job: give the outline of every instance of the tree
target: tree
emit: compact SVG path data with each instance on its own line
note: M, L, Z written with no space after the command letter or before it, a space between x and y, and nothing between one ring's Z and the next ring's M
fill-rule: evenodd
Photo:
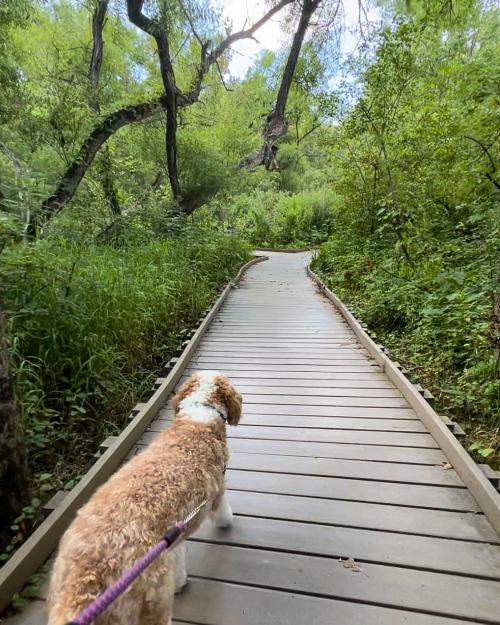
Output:
M177 116L180 110L198 102L204 81L212 66L217 65L219 61L236 41L252 37L257 30L283 8L295 0L282 0L270 8L261 18L248 28L229 34L213 47L211 40L201 41L188 17L188 23L192 37L198 42L200 56L190 87L183 92L178 86L175 77L167 32L161 22L162 13L153 20L142 13L144 0L128 0L127 6L130 20L156 41L164 94L151 100L123 107L107 115L97 124L84 141L64 173L55 191L42 203L37 228L48 222L71 200L83 177L99 151L106 141L120 129L129 124L143 121L160 112L165 112L167 118L166 139L167 166L172 193L184 213L189 214L196 209L198 203L183 204L182 191L179 180L177 158Z
M307 31L311 23L311 17L323 6L326 10L332 7L325 7L328 3L321 0L304 0L299 4L300 10L298 22L286 63L283 71L274 107L268 115L262 132L263 144L258 152L244 160L242 164L253 167L263 165L267 168L277 168L278 164L276 158L279 140L287 134L289 125L285 115L287 102L294 77L299 57ZM328 29L334 22L340 6L340 0L333 5L333 13L328 19Z
M98 115L100 111L99 84L101 73L104 49L104 45L103 32L106 20L106 16L108 8L109 0L95 0L95 4L92 16L92 52L89 67L88 76L91 88L89 106ZM121 210L116 190L114 186L111 168L111 158L108 144L104 146L101 162L101 168L102 186L110 208L111 214L115 216L120 214Z

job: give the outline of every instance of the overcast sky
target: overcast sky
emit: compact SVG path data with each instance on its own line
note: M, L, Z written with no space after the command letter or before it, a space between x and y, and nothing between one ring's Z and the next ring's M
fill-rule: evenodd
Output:
M256 32L255 36L258 42L248 39L238 42L232 46L233 53L229 68L230 73L233 77L242 78L254 61L258 53L265 49L275 51L279 50L285 43L285 39L281 31L280 22L285 11L277 14L274 19L269 21L260 29ZM264 0L219 0L223 8L224 16L233 22L233 31L241 30L246 23L247 28L266 12L266 6ZM342 51L344 55L353 51L356 45L357 37L351 31L356 28L358 20L358 0L343 0L345 29L342 40Z

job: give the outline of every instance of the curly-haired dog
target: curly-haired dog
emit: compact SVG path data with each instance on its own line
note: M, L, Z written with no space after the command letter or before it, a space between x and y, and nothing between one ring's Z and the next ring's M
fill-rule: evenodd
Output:
M53 570L48 601L49 625L62 625L70 621L152 546L160 540L165 531L187 516L204 500L209 502L189 524L185 536L197 529L209 510L218 526L229 527L232 522L232 513L224 494L224 470L228 457L226 441L226 422L235 426L240 420L242 400L239 394L225 377L215 372L197 372L181 387L173 401L177 416L172 425L141 453L133 458L109 479L80 511L62 538ZM185 566L185 544L181 542L171 550L162 554L130 588L97 619L98 625L165 625L171 623L174 591L182 588L187 582Z

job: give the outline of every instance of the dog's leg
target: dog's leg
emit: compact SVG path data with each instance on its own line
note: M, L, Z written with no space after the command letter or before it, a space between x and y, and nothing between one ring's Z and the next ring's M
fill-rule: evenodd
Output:
M175 594L181 594L185 588L188 582L186 563L186 543L184 541L176 547L172 552L172 556L174 564L174 572Z
M217 528L228 529L232 526L233 520L233 513L228 501L226 492L223 492L213 503L211 517Z
M173 568L174 561L171 559L171 554L169 554L169 559L165 573L155 584L151 585L148 584L143 603L141 616L138 625L171 625L171 621L173 612L174 592L174 578L175 572ZM120 625L124 625L127 621L125 618ZM147 578L144 579L147 584Z

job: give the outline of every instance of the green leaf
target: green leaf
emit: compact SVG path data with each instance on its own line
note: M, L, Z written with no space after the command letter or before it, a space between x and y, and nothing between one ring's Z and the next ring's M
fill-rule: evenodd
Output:
M484 448L479 451L479 452L481 456L485 458L492 454L495 450L492 448Z

